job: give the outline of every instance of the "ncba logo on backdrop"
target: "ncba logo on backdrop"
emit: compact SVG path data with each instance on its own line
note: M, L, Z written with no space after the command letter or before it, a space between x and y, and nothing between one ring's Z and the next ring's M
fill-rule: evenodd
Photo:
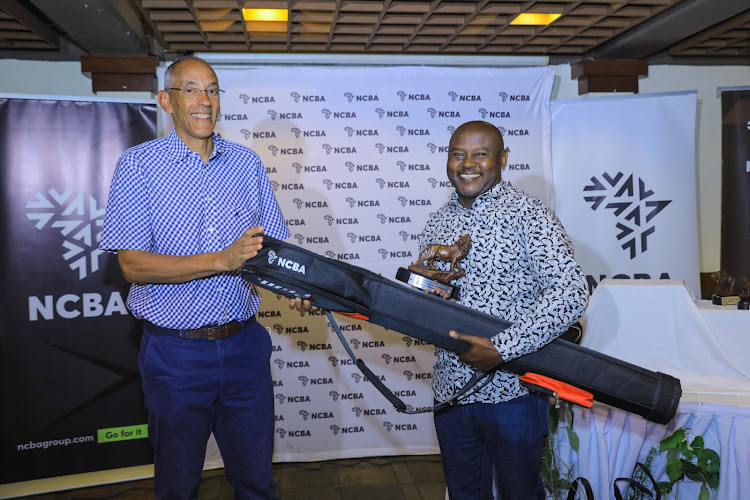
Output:
M415 100L420 101L427 101L431 100L429 94L417 93L409 93L402 91L398 91L397 94L402 101L408 100L413 101Z
M355 413L356 417L365 416L372 416L387 415L386 409L382 408L364 408L364 409L357 407L353 407L352 410Z
M350 208L354 208L355 206L360 207L379 207L380 203L378 199L370 200L356 200L352 197L348 197L344 200L349 204Z
M323 182L325 186L326 186L328 190L335 189L339 190L342 189L357 189L357 183L348 181L342 182L335 182L328 179L324 179Z
M406 216L386 216L385 214L379 213L377 217L381 224L394 224L407 223L411 223L410 217Z
M390 251L381 247L378 252L383 259L393 258L397 259L402 258L411 258L413 254L409 251L405 251L401 250L397 251Z
M61 255L64 260L68 261L68 267L78 273L78 279L83 281L88 275L99 271L99 256L105 252L98 249L98 243L104 218L106 207L100 207L96 199L92 196L81 193L74 194L70 189L59 194L54 188L45 193L35 192L36 201L30 201L25 205L27 219L35 221L35 227L40 230L57 230L64 238L62 248L66 250Z
M328 208L328 205L326 201L318 200L308 201L304 201L299 198L293 198L293 202L298 209L307 208Z
M377 164L355 164L350 161L345 162L345 166L348 168L349 172L358 171L379 171L379 168Z
M301 101L304 102L325 102L326 100L324 95L320 95L304 94L302 95L297 92L291 92L290 95L294 100L296 104Z
M377 129L355 129L349 126L343 128L349 137L356 136L378 136L379 134Z
M418 428L416 424L395 424L388 421L383 422L383 426L387 429L388 432L397 431L417 431Z
M223 114L219 113L217 116L217 121L247 121L248 119L246 114Z
M366 94L352 94L351 92L347 92L343 95L347 98L348 102L354 102L352 101L361 102L368 102L379 101L378 95Z
M303 165L297 162L293 162L292 166L298 174L299 173L303 172L301 171L313 173L323 172L327 172L327 167L324 165Z
M392 146L387 146L381 143L376 143L375 146L376 148L381 154L386 153L408 153L409 151L408 146L398 146L390 145Z
M337 154L356 154L357 152L356 147L344 146L332 146L328 144L323 144L322 147L326 152L327 155L332 153Z
M631 260L637 256L638 252L643 253L648 250L648 237L655 232L655 226L651 221L673 201L652 199L654 192L646 188L644 180L637 178L637 194L633 173L626 178L622 171L612 176L607 173L600 175L604 182L595 176L591 178L591 184L584 186L583 192L587 194L583 197L585 201L591 203L592 210L596 211L601 208L611 212L615 219L615 226L620 232L615 236L621 243L621 247L628 252Z
M469 102L475 102L482 101L481 96L476 94L458 94L455 92L451 91L447 93L451 98L452 101Z
M431 153L439 152L440 153L447 153L449 148L447 147L449 146L437 146L436 144L432 143L428 143L427 146L430 150ZM501 132L502 134L502 129Z
M337 218L330 215L325 215L324 218L330 227L335 224L338 225L355 225L359 224L358 218L349 217L345 217Z
M381 189L407 189L411 187L408 181L387 181L381 178L378 178L375 180Z
M302 130L294 126L291 130L295 137L295 138L306 137L326 137L325 130Z
M275 431L279 437L283 439L288 438L311 437L311 431L306 429L298 429L288 430L281 428L277 428Z
M357 118L356 112L344 111L332 111L325 108L321 110L321 111L327 119L352 119Z
M460 118L461 116L459 111L455 110L436 110L435 108L429 107L427 110L431 117L432 118Z
M242 100L244 104L248 104L249 102L254 104L259 103L274 103L275 101L274 96L249 96L245 94L240 94L239 96L241 100Z
M270 183L273 190L276 191L280 188L282 191L291 190L304 190L304 185L301 183L280 183L274 180L271 180Z
M70 189L60 193L54 188L45 193L37 192L34 201L29 201L25 206L27 218L41 231L58 231L63 238L61 246L60 263L67 260L67 267L76 273L79 281L83 280L100 269L100 257L104 252L98 249L98 243L105 212L105 208L101 208L94 197L81 193L73 193ZM29 321L50 320L56 317L67 319L82 317L110 316L114 314L129 315L124 300L118 291L114 291L107 297L95 292L78 295L69 293L57 297L46 295L42 297L32 296L28 297L28 313Z
M275 110L268 110L267 113L274 121L278 119L281 120L289 120L293 119L298 120L303 119L302 113L296 112L278 112Z
M408 111L404 110L386 110L379 107L374 110L380 118L404 118L409 117Z
M276 135L274 131L250 131L246 129L241 129L240 131L243 135L245 139L248 139L252 136L253 139L267 139L276 138Z
M489 118L511 118L511 113L507 111L502 111L498 110L490 111L484 108L479 108L478 112L479 112L483 119L486 119L489 115Z
M408 199L402 195L397 198L402 207L411 206L432 206L430 199Z
M531 100L529 95L525 94L509 94L505 92L501 92L497 95L501 98L502 102L508 101L513 102L519 101L520 102L527 102Z
M434 178L430 177L428 181L432 187L433 188L439 187L444 188L451 187L451 185L450 181L446 180L441 180L439 181Z

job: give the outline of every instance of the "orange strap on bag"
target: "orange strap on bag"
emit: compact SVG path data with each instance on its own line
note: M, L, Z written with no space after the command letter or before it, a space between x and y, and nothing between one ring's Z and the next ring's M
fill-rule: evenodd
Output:
M524 382L547 390L542 392L551 391L554 397L588 408L593 405L593 394L571 385L539 374L528 372L518 378Z

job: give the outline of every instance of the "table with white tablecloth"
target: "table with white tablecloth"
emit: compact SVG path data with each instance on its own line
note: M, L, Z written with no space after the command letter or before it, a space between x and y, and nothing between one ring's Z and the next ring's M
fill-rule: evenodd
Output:
M617 477L631 477L636 462L644 460L652 447L658 448L660 441L678 427L687 427L689 436L703 435L706 446L718 452L721 458L720 488L711 498L726 500L750 498L750 359L750 311L742 311L733 306L714 306L708 301L694 299L681 280L616 280L604 279L594 291L583 320L584 330L581 345L651 370L665 373L680 379L683 392L676 416L667 426L649 422L634 414L596 403L590 410L578 407L574 409L574 428L580 439L579 453L572 451L562 430L557 434L558 456L573 468L576 475L586 477L592 485L597 499L613 499L613 483ZM677 499L697 499L699 484L684 481L678 486ZM661 453L653 460L652 471L659 482L665 480L666 455Z

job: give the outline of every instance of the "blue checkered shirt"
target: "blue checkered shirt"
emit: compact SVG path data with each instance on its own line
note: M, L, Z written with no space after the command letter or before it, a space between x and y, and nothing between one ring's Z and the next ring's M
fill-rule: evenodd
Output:
M173 128L171 135L130 148L120 158L112 181L100 243L100 249L112 252L122 249L135 249L154 253L181 256L224 250L248 229L260 225L264 227L265 234L278 239L286 239L290 235L261 161L255 152L241 145L213 136L214 147L207 164L181 141ZM167 328L188 329L246 319L256 313L261 302L259 292L236 271L178 284L133 284L126 303L135 316Z

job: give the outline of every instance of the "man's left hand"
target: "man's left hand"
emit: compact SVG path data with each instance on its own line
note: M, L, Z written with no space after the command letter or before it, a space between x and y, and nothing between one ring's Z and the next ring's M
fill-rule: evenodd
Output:
M489 371L504 361L502 357L489 339L482 337L467 335L454 331L450 331L450 336L454 339L462 341L470 345L470 349L459 356L460 360L481 371Z

